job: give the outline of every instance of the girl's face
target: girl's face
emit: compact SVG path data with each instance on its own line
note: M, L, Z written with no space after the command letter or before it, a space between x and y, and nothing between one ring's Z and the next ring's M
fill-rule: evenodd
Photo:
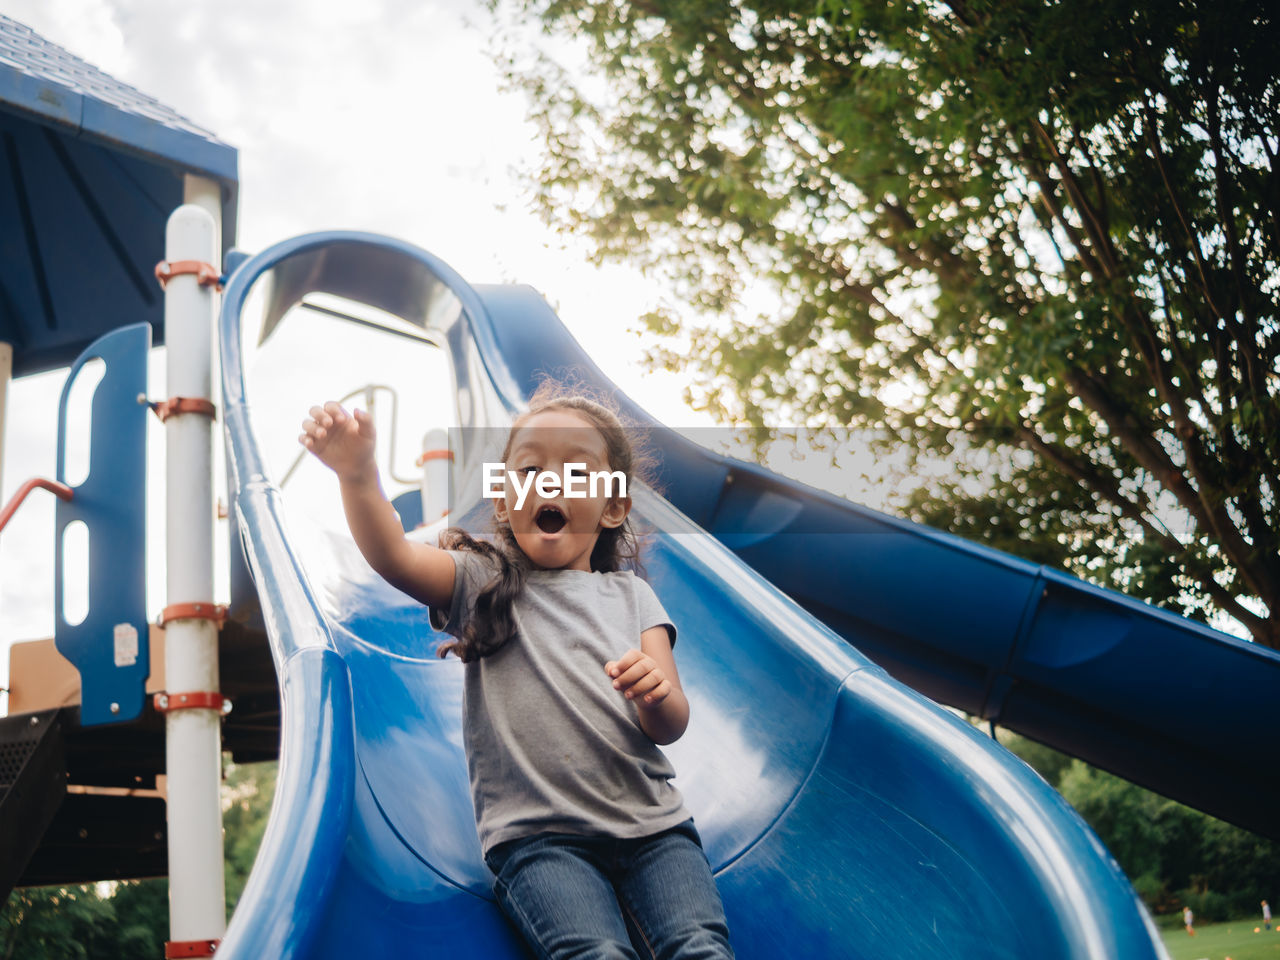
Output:
M565 496L566 463L583 463L585 474L610 471L604 438L590 420L574 411L557 409L539 412L528 418L512 436L505 471L518 473L522 487L534 478L518 508L519 495L508 475L504 498L494 505L498 521L509 523L518 544L536 568L590 570L590 558L601 530L621 526L631 509L630 497L610 497L606 484L599 482L593 492L590 482L575 481L578 486L586 488L587 497ZM558 477L558 493L544 497L537 491L536 476L548 472Z

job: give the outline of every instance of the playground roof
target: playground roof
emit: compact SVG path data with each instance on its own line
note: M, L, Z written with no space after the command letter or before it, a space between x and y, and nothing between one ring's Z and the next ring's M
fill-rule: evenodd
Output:
M97 336L123 324L145 319L154 326L153 342L163 342L162 294L153 276L154 265L163 258L165 222L172 210L184 201L184 175L198 175L222 184L224 251L235 241L238 151L151 97L110 76L10 18L0 15L0 340L13 344L15 377L65 365Z

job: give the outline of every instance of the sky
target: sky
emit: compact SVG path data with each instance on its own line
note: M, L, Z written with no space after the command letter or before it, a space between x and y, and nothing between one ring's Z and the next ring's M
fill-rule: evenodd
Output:
M555 234L532 213L520 172L536 164L539 145L521 93L504 91L489 52L494 28L480 0L226 0L173 4L168 0L0 0L0 11L101 69L173 108L240 150L239 247L249 252L313 229L362 229L401 237L437 254L471 283L520 282L535 286L609 378L662 422L676 428L709 426L713 421L683 404L684 376L643 369L638 318L668 298L660 283L626 266L593 266L583 243ZM37 492L0 537L0 649L10 642L53 635L53 497ZM1 497L7 499L27 477L55 475L56 402L66 374L55 372L11 384ZM293 438L315 392L299 386L255 405L268 453L282 474L298 449ZM162 429L153 423L149 437L151 490L148 537L162 536ZM148 615L163 607L163 549L152 549L148 562ZM333 497L327 478L304 469L293 483ZM350 355L345 331L331 330L325 343L331 354ZM151 394L163 396L163 350L152 362ZM405 409L420 410L430 404L429 391L400 398ZM290 366L283 347L257 382L273 384L272 364ZM402 384L433 380L422 366L402 374ZM215 533L219 569L225 568L226 530ZM428 366L431 360L397 348L389 354ZM316 347L314 337L285 342L294 352ZM0 655L0 686L7 677L7 656ZM416 421L400 432L414 434ZM529 43L553 42L537 35Z
M586 250L552 234L529 210L516 170L535 161L536 139L521 94L503 92L487 49L491 33L482 4L449 0L342 0L236 0L176 5L164 0L1 0L0 11L94 65L169 106L240 150L239 246L250 252L303 232L322 229L364 229L404 238L437 254L472 283L517 282L533 284L555 306L576 337L619 385L670 425L709 422L682 405L679 377L641 370L635 318L657 303L662 292L633 270L588 265ZM53 635L53 497L37 491L0 538L0 644ZM57 398L66 374L57 372L11 383L3 478L4 501L31 475L54 476ZM296 450L293 438L312 398L304 389L273 406L272 453L286 465ZM162 550L150 551L148 615L164 606ZM162 433L153 425L149 438L153 501L158 502ZM152 360L151 394L162 393L163 351ZM151 510L149 532L153 539L164 518ZM0 684L7 670L7 656L0 656Z

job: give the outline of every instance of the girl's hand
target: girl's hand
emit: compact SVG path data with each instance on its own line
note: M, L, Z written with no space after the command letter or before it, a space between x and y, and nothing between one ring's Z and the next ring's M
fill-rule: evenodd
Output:
M360 409L349 415L337 402L329 401L323 407L314 406L309 410L310 418L303 422L303 433L298 437L301 443L344 481L361 480L375 473L375 429L370 415Z
M621 692L629 699L639 701L639 705L651 707L661 703L669 696L673 688L669 679L653 658L636 649L630 649L618 660L607 663L605 667L607 674L613 678L613 687Z

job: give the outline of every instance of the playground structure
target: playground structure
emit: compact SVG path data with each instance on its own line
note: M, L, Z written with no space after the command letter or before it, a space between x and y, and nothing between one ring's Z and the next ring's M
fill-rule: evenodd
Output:
M1162 957L1159 939L1122 873L1081 819L1022 762L925 696L1029 735L1248 828L1271 832L1268 778L1251 760L1243 730L1275 728L1280 656L1050 570L867 510L758 467L711 453L664 429L610 385L535 291L521 286L472 287L431 253L371 234L325 233L292 239L252 257L234 254L235 152L152 104L140 120L136 92L61 75L0 61L0 130L11 149L1 283L12 299L0 326L18 376L77 360L102 359L106 370L94 396L93 469L59 506L56 535L76 520L90 528L90 613L80 625L58 617L57 648L80 672L76 704L48 703L2 721L15 763L0 788L5 876L10 885L169 874L174 897L171 954L246 957L339 957L358 950L484 957L522 956L492 901L473 826L459 731L460 664L437 660L425 611L375 578L348 540L296 525L258 442L244 367L253 350L287 324L306 323L308 299L321 294L398 317L446 355L454 387L452 488L477 495L412 534L432 539L445 521L482 529L479 471L485 452L466 439L507 425L528 399L540 370L566 370L617 396L626 414L648 427L662 460L658 489L636 493L636 517L652 534L646 570L682 633L681 671L695 711L690 733L670 750L721 887L740 956ZM212 532L209 402L227 450L232 570L228 611L178 609L163 631L148 626L142 604L142 422L146 352L153 338L170 349L168 452L172 469L198 464L191 478L168 479L170 501L195 510L188 526ZM237 761L281 757L271 823L238 910L224 933L213 893L218 734ZM191 534L170 541L169 603L214 605L209 570L174 570L185 555L213 553ZM103 232L105 277L58 276L57 243L31 241L64 229L63 248ZM216 333L223 379L216 396L197 347L212 340L217 276L225 283ZM163 299L151 274L156 261L211 263L206 275L171 270ZM396 502L408 529L437 514L414 492ZM0 17L0 40L44 43ZM117 309L89 309L102 289L123 290ZM174 723L195 727L196 747L174 746ZM151 653L161 636L167 651L162 679ZM194 758L200 771L176 773L175 764ZM168 769L166 797L153 788Z

